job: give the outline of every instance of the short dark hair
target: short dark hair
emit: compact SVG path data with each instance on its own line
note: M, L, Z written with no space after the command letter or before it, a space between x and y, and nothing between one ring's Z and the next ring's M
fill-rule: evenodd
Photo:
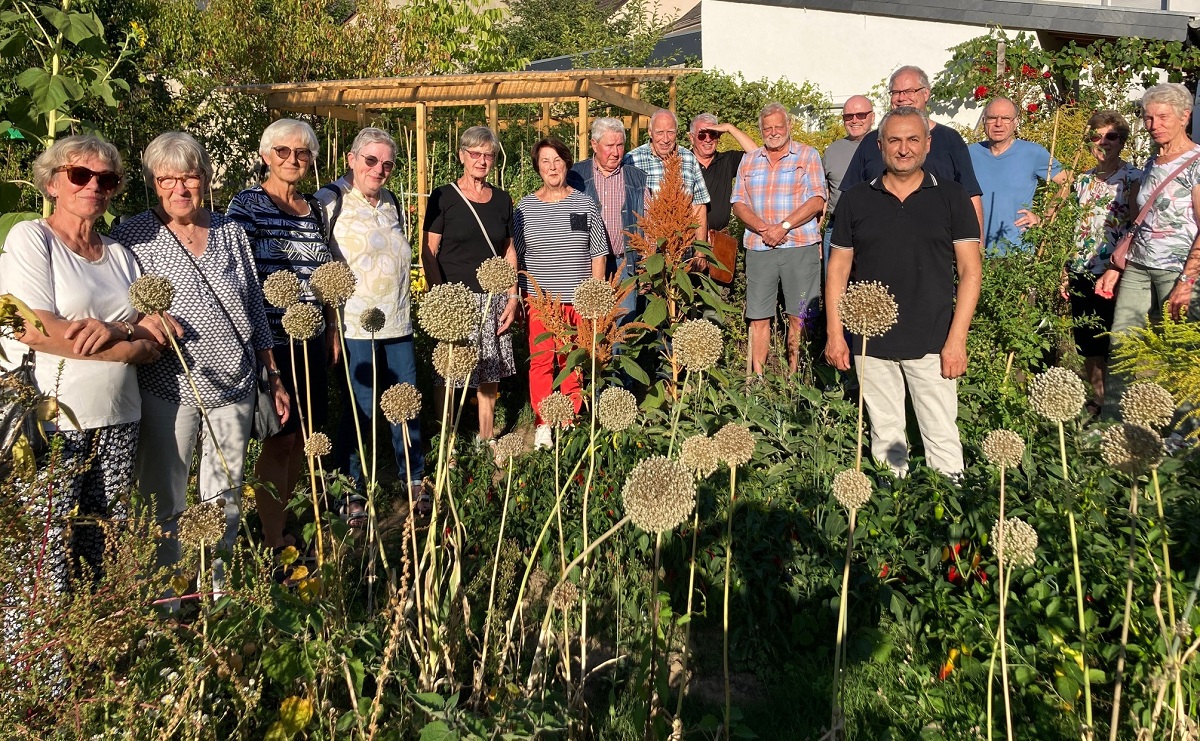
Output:
M562 141L555 137L545 137L536 142L533 146L531 152L536 172L541 175L538 162L539 156L541 150L548 147L554 150L563 160L568 171L573 166L574 162L573 157L569 149Z
M1118 112L1114 110L1102 110L1094 113L1089 117L1087 124L1089 131L1094 131L1107 126L1112 128L1118 135L1123 143L1131 136L1131 127L1125 118Z

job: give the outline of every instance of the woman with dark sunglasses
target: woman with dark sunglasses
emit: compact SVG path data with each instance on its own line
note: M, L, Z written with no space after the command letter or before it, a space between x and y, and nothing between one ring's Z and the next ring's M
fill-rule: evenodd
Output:
M38 393L58 398L55 413L42 424L46 434L61 441L39 466L53 471L54 485L41 480L17 493L33 522L48 524L43 556L41 539L28 541L28 549L13 559L19 565L15 596L22 603L36 589L64 594L86 566L93 578L100 577L106 540L100 521L125 519L125 501L131 487L142 410L135 365L157 361L166 338L154 322L145 320L129 303L128 288L142 274L133 255L118 242L98 234L94 227L123 183L124 170L117 148L93 135L60 138L33 162L33 184L55 207L50 217L16 224L8 233L0 259L0 293L10 293L25 302L40 319L43 329L27 326L14 337L0 338L6 370L18 365L31 350ZM0 611L4 621L3 644L22 654L23 628L13 621L26 613L18 605Z
M267 174L262 183L236 194L228 207L227 215L243 227L249 238L260 284L277 271L291 271L301 280L300 302L321 306L309 286L309 278L318 267L333 260L325 239L325 227L317 204L298 188L319 152L319 140L309 124L294 119L284 118L271 123L263 132L258 151ZM327 366L338 361L339 345L332 310L326 309L325 331L306 341L309 362L306 370L303 345L297 343L293 368L290 339L281 324L285 309L268 303L264 306L274 343L273 353L285 388L291 400L290 412L279 433L262 441L262 449L254 468L256 504L262 527L263 545L275 549L294 544L294 537L284 535L286 516L285 506L299 480L304 461L304 435L301 430L302 422L309 431L320 431L328 418Z
M1104 376L1109 349L1108 332L1112 325L1115 299L1095 294L1096 280L1108 270L1110 254L1131 226L1130 204L1135 202L1142 172L1120 156L1131 131L1129 123L1115 110L1103 110L1095 113L1088 119L1088 142L1097 164L1076 178L1074 190L1082 208L1076 239L1077 253L1067 267L1066 281L1073 316L1078 324L1074 329L1074 338L1079 353L1085 360L1085 374L1094 391L1094 399L1088 404L1092 412L1098 413L1104 397Z
M158 550L159 566L174 565L181 556L176 534L179 516L188 508L187 493L193 455L199 445L198 484L200 503L220 503L225 514L225 530L218 548L231 550L238 536L244 459L255 407L258 363L266 369L277 414L286 425L290 404L272 353L274 344L263 306L263 295L248 237L236 221L203 206L214 171L206 151L194 138L183 132L167 132L154 139L143 152L143 174L158 197L158 205L121 223L113 234L134 253L145 273L169 278L175 288L171 311L182 326L180 345L187 369L172 351L139 371L143 408L138 464L139 494L157 504L157 518L165 533ZM212 588L223 588L223 562L215 560Z

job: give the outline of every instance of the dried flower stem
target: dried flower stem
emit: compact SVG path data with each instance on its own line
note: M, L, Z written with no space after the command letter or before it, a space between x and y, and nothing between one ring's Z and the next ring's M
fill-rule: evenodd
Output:
M406 521L411 524L415 512L411 483L411 460L409 451L410 441L407 420L402 426L402 431L405 447L405 456L406 478L408 485L409 512ZM412 566L414 570L414 582L419 582L417 575L419 575L420 553L415 526L405 526L410 538L412 549ZM423 615L422 598L421 590L418 583L418 588L414 590L414 594L417 616ZM418 636L420 641L424 643L424 629L423 620L417 619Z
M590 424L588 456L589 460L588 472L583 490L582 509L582 548L586 552L589 545L589 496L592 485L596 461L597 415L596 334L594 322L591 326L590 373ZM580 690L582 691L584 679L587 675L588 584L591 571L585 559L580 581L581 607L580 639Z
M1080 659L1083 665L1085 713L1085 724L1081 731L1084 741L1091 741L1094 736L1094 729L1091 696L1090 674L1086 661L1086 624L1084 594L1081 575L1078 542L1073 504L1069 504L1067 512L1072 551L1073 576L1076 595L1077 618L1080 635ZM1064 485L1069 483L1069 470L1066 451L1064 425L1060 419L1057 423L1060 454Z
M317 478L313 455L306 454L306 460L310 478L310 492L313 506L314 518L314 529L317 546L317 564L319 570L324 562L324 553L321 518L317 492ZM297 399L297 409L300 419L300 427L302 436L306 449L308 440L312 435L311 418L306 420L306 416ZM303 346L303 352L306 381L305 387L306 397L305 409L311 409L311 394L310 385L308 381L310 377L308 359L307 342ZM295 340L290 340L289 345L294 389L298 395L300 390L296 373Z
M863 437L864 431L864 400L863 385L860 379L858 398L858 413L856 447L855 452L856 456L855 471L861 471ZM865 362L868 337L863 335L860 365L861 372L865 372Z
M656 703L656 677L659 642L659 621L661 610L658 598L659 578L659 573L661 566L661 555L662 531L656 534L654 558L654 566L648 607L652 614L652 628L650 636L651 644L651 654L648 675L647 700L648 706L646 714L644 738L650 738ZM725 687L728 707L728 682ZM728 722L725 730L728 735Z
M688 666L690 654L690 635L692 624L693 601L695 588L696 560L695 556L698 538L699 512L698 506L693 514L692 531L692 539L689 557L689 571L688 592L686 612L688 619L684 627L684 635L681 653L681 683L674 717L679 718L682 713L682 707L687 687ZM696 393L700 400L702 412L703 400L702 390L704 383L704 376L701 372Z
M1118 735L1128 639L1131 615L1137 547L1136 543L1137 537L1139 493L1137 480L1135 477L1131 486L1130 503L1129 507L1130 519L1129 549L1127 564L1127 577L1123 617L1118 657L1116 665L1112 712L1110 720L1110 741L1116 741Z
M1006 606L1008 594L1008 584L1004 549L1006 540L1005 533L1006 524L1005 501L1006 477L1006 465L1000 465L999 517L997 527L997 541L996 546L998 563L999 609L999 618L996 639L993 648L989 665L986 702L988 722L987 737L991 741L993 734L993 711L992 713L994 671L997 647L1001 656L1002 680L1006 726L1006 736L1009 741L1013 741L1010 694L1007 671Z
M847 541L844 559L835 643L835 656L833 698L833 707L830 727L832 731L840 727L843 722L842 693L844 684L845 640L847 630L850 565L852 556L854 531L856 526L857 509L850 509L849 513Z
M1170 625L1175 626L1175 610L1173 596L1173 574L1171 566L1169 547L1169 533L1167 522L1165 518L1157 465L1151 467L1151 479L1153 487L1158 518L1161 531L1161 544L1163 563L1163 568L1166 586L1166 596Z
M473 685L473 696L478 707L482 708L485 695L482 690L486 671L490 636L492 621L491 617L494 604L494 597L501 551L506 524L507 513L510 500L512 484L512 470L513 462L511 454L507 462L506 486L499 532L497 539L491 576L487 607L484 616L484 630L480 658Z
M732 528L733 516L736 505L736 474L737 466L730 464L729 468L730 472L730 488L729 504L727 510L727 525L723 601L723 670L725 706L724 711L724 734L727 741L730 736L731 710L731 695L729 661L729 602L731 566L733 547Z

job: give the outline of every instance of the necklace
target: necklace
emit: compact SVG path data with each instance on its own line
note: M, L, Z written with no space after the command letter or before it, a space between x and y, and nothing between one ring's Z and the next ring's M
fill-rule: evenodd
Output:
M194 245L195 241L195 236L198 229L197 225L193 223L189 232L184 232L181 225L174 225L173 230L186 241L189 247Z

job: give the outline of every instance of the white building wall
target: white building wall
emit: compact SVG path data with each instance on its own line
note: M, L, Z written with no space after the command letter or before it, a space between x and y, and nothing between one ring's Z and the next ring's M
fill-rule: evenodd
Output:
M950 57L949 48L988 32L985 27L881 17L798 8L788 8L713 0L703 0L703 67L731 74L739 72L747 79L786 78L796 82L809 80L831 96L838 106L853 94L883 93L888 75L899 66L914 63L933 77L944 68ZM971 106L954 114L953 120L964 125L975 125L979 109Z

